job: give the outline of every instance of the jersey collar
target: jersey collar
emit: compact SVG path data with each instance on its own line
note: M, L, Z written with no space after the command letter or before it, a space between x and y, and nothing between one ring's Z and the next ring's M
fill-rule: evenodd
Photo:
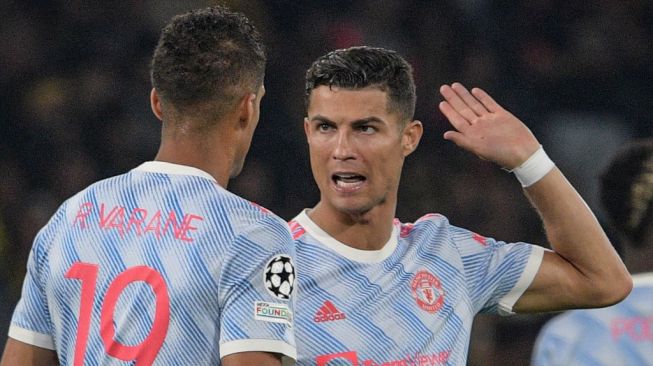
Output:
M346 258L354 261L366 263L377 263L382 261L389 257L395 250L398 244L398 236L399 232L397 226L393 224L393 229L390 237L388 241L380 250L362 250L353 248L346 244L335 239L317 225L307 214L308 209L305 209L293 219L306 230L306 232L322 244Z
M217 183L215 179L208 173L200 169L194 167L166 162L160 161L149 161L143 163L139 166L133 169L135 171L180 175L188 175L201 177L212 181Z

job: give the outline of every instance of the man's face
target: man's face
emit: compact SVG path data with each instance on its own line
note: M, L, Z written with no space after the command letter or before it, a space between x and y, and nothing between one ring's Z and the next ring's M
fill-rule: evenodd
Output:
M312 91L309 101L308 112L304 125L309 145L311 166L315 180L321 192L321 202L336 211L352 214L362 214L380 205L391 205L393 211L396 206L396 196L404 158L414 150L421 136L422 129L420 121L412 121L402 128L399 113L390 113L387 108L388 98L387 93L377 88L367 88L355 90L324 86L320 86Z

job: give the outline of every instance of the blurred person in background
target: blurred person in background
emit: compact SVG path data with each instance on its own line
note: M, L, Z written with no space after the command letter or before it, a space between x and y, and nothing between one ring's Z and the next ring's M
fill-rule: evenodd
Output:
M454 129L445 133L444 138L482 158L514 172L544 224L552 250L525 243L504 243L452 225L441 214L427 214L414 223L401 223L395 216L398 186L405 158L416 149L424 132L421 122L413 119L416 98L411 66L394 51L366 46L336 50L318 58L307 71L305 93L307 113L304 123L313 175L322 196L314 208L304 210L289 223L297 244L296 253L302 295L296 304L303 310L297 317L298 364L324 366L334 364L466 364L473 317L480 312L509 314L612 305L625 297L632 287L631 278L590 209L546 154L529 129L479 88L469 91L459 83L440 87L444 100L439 107ZM483 177L478 177L477 190L466 194L483 194Z
M633 275L634 289L625 300L615 306L599 309L569 311L554 318L545 325L538 337L534 349L532 362L533 366L559 366L572 365L603 366L622 365L635 366L653 365L653 138L633 142L624 147L614 158L600 178L600 198L610 221L622 240L624 261Z
M259 119L266 57L260 34L245 16L217 6L178 15L163 29L151 63L151 109L162 122L161 143L154 161L146 162L127 173L95 183L63 203L45 227L37 234L30 254L22 296L14 312L1 365L76 365L128 361L138 364L197 365L212 364L235 365L281 365L282 358L294 359L296 354L292 324L294 270L291 259L292 241L286 223L266 210L225 190L229 179L240 173Z

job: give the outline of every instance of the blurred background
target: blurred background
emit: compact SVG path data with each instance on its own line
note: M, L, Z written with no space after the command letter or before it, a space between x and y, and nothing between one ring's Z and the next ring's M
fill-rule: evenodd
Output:
M388 0L330 1L251 0L219 2L248 15L262 32L268 48L269 59L262 116L243 174L231 182L229 189L268 208L287 220L319 200L312 180L303 131L303 76L311 61L329 50L363 44L396 49L414 66L418 97L416 117L424 123L426 133L417 152L406 161L396 216L406 223L430 212L443 213L452 223L501 240L546 243L541 226L514 177L441 139L449 125L437 109L439 85L456 81L485 89L531 128L548 152L602 220L603 214L596 195L597 177L616 149L627 140L652 136L653 78L653 1L603 0L588 2L545 0L518 1L462 0ZM217 3L213 1L95 1L83 0L18 1L0 0L0 253L0 344L4 344L10 316L19 294L32 238L63 201L93 181L119 174L153 158L158 148L160 125L150 111L148 64L161 27L176 13ZM537 331L552 314L507 317L479 316L474 327L468 365L527 365Z

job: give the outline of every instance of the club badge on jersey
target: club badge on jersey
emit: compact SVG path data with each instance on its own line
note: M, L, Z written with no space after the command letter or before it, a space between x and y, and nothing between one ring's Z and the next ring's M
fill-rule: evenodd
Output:
M431 273L425 270L422 270L416 273L411 282L411 287L413 295L419 307L425 311L430 313L434 313L438 311L444 303L444 291L440 282L440 280Z

